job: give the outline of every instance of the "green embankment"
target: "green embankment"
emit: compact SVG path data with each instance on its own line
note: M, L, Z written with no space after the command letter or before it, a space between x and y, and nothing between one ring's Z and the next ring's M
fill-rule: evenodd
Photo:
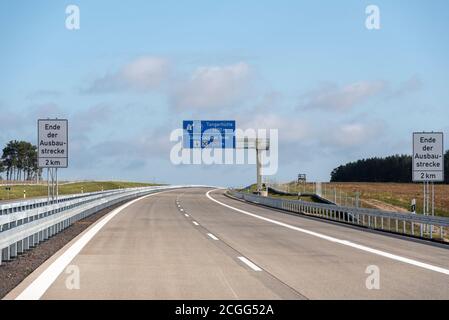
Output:
M321 201L317 198L310 196L302 196L298 198L298 196L285 195L281 195L269 192L268 196L271 197L275 198L279 198L291 200L299 200L317 203L324 203ZM246 188L240 190L240 191L245 192L255 192L257 189L256 183Z
M90 182L78 182L59 185L59 195L64 195L80 193L83 191L84 193L105 190L110 190L123 188L139 187L157 185L155 184L146 183L126 182L104 181L94 181ZM0 184L0 200L17 199L23 199L24 189L26 192L26 199L45 196L47 195L47 185L18 185L10 186L11 190L10 191L6 190L6 186Z

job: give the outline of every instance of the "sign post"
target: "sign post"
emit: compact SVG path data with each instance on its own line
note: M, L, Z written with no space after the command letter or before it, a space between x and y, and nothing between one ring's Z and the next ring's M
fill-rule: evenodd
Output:
M5 186L5 190L7 191L7 198L9 201L10 195L11 187L7 186L6 188Z
M444 138L442 132L414 132L413 137L412 175L412 180L415 182L423 182L423 214L425 215L434 214L434 182L440 182L444 181ZM433 238L433 226L430 226L430 238ZM427 224L425 227L427 233ZM430 183L432 187L430 189Z
M47 168L47 177L48 201L58 201L58 168L68 168L68 120L64 119L38 119L38 168Z
M270 140L267 138L262 138L256 137L254 138L245 138L242 140L236 142L236 148L245 149L255 149L256 153L256 170L257 192L258 194L262 194L263 189L262 182L262 173L261 175L262 167L262 151L268 151L270 148Z

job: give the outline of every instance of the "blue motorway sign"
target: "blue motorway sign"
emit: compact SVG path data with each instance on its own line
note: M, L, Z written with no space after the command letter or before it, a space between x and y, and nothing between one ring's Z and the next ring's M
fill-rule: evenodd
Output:
M194 148L235 148L235 121L231 120L183 120L183 147L191 149Z

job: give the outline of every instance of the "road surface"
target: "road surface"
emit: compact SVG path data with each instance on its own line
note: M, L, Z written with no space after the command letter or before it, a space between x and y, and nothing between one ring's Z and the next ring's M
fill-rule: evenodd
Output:
M224 196L223 191L204 188L196 188L163 192L133 202L121 211L112 212L109 221L100 220L70 243L32 274L5 298L10 299L19 298L40 299L449 299L449 250L439 247L306 217L292 215L235 200ZM79 288L75 279L79 270Z

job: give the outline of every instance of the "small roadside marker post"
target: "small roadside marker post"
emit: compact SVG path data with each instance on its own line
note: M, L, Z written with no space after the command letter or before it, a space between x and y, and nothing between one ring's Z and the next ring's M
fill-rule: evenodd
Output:
M416 199L412 199L411 204L411 212L414 214L416 214Z
M416 214L416 199L412 199L411 204L411 210L409 210L413 213L411 214ZM411 222L411 232L413 236L414 234L414 222Z

